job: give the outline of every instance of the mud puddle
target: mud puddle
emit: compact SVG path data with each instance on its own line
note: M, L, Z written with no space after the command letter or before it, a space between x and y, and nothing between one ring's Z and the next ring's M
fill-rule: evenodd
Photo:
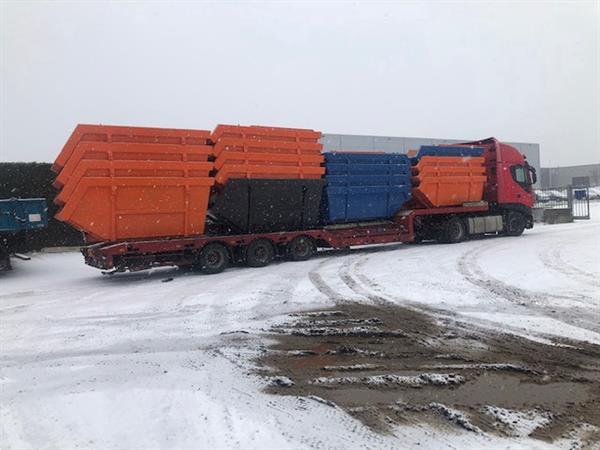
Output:
M491 433L507 436L529 436L547 441L577 436L578 444L589 445L600 442L600 346L563 340L557 345L546 345L508 334L499 334L447 319L438 319L420 312L395 306L347 305L337 306L335 310L314 311L290 317L290 321L271 330L276 343L259 359L260 373L273 381L267 391L275 394L311 397L330 405L339 407L379 432L389 432L395 424L427 421L441 427L457 427L474 433Z

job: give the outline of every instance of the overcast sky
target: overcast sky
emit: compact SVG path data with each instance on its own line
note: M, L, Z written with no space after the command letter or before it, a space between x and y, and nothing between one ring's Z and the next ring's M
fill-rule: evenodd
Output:
M1 138L0 161L53 161L77 122L210 129L218 123L255 124L307 127L331 133L471 139L495 136L504 141L540 142L543 167L600 162L600 2L467 2L354 3L173 3L2 2L1 7Z

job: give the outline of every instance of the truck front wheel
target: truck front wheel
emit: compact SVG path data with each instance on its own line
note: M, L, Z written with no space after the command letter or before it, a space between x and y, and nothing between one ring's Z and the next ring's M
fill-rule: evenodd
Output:
M506 218L505 230L504 234L510 236L517 236L521 235L524 231L526 225L526 221L524 216L517 212L510 212Z
M457 217L453 217L445 222L442 232L442 242L449 243L456 243L461 242L465 240L467 236L466 226L465 226L464 222Z
M201 250L198 256L198 261L195 267L205 274L214 274L222 272L228 266L229 260L229 254L227 249L223 244L217 243L210 243Z

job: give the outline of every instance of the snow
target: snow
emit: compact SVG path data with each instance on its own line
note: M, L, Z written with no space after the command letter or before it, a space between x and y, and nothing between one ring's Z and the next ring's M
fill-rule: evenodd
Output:
M312 398L269 395L263 389L273 382L254 374L252 360L268 343L260 332L289 323L290 315L318 308L332 308L338 300L367 303L388 302L419 308L431 308L436 314L550 343L576 345L579 340L600 344L600 203L592 202L592 220L567 224L538 226L521 237L475 240L456 245L390 245L341 253L325 252L308 262L281 262L262 269L233 268L221 274L206 277L169 268L103 277L98 270L85 266L79 253L32 254L32 261L14 261L15 271L0 274L0 337L2 345L0 380L0 449L55 448L392 448L417 446L424 448L551 448L552 444L526 438L523 431L539 423L535 416L511 437L501 438L479 433L438 429L428 424L404 424L388 434L377 434L343 411Z
M527 436L538 428L543 426L549 423L551 418L547 412L540 412L535 410L525 411L516 411L494 406L487 405L481 409L487 414L492 417L500 424L510 430L511 434L517 436Z
M499 322L506 326L517 329L522 328L541 334L550 334L554 336L568 336L573 339L590 342L595 344L600 345L600 334L565 323L560 320L551 317L527 316L511 314L480 312L466 312L470 317L477 318L492 322Z
M592 220L556 225L538 225L532 230L527 230L524 236L477 240L462 243L459 247L452 245L399 246L390 252L363 253L348 257L340 271L356 280L356 292L371 293L387 301L403 304L426 305L456 314L470 322L474 321L537 340L546 338L553 342L557 336L598 343L600 338L600 229L600 202L591 202Z
M464 377L456 374L424 373L415 376L388 374L382 375L376 375L361 377L320 377L312 380L312 384L336 385L341 384L387 385L402 385L416 387L427 385L455 385L465 383Z
M429 405L431 409L436 410L440 414L463 428L468 431L476 433L480 433L481 431L479 428L471 423L467 416L466 416L461 412L457 410L436 402L433 402Z
M324 366L321 370L328 371L362 371L366 370L379 369L383 366L375 364L371 364L365 363L367 364L340 365L336 366Z
M502 370L525 373L535 373L537 372L529 368L512 364L502 363L480 363L476 364L448 364L431 366L428 368L435 369L473 369L496 370Z
M277 376L275 377L270 377L268 380L269 384L274 385L272 386L289 387L294 386L295 383L288 377L281 376Z

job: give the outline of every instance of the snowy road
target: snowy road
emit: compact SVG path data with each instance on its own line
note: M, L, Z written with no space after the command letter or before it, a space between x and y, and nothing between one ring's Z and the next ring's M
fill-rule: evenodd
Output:
M168 269L108 277L85 265L79 253L36 254L30 262L14 261L15 271L0 275L1 365L1 449L41 448L392 448L416 446L423 448L507 447L540 448L571 445L568 441L549 443L524 437L501 438L488 435L438 429L426 424L399 425L392 435L376 433L341 410L308 398L264 394L265 381L252 373L253 359L268 343L260 332L286 320L290 312L330 307L340 302L404 305L494 330L502 329L546 344L583 341L600 346L600 204L592 210L593 220L561 225L539 226L520 237L475 240L456 245L391 245L345 252L324 252L310 262L280 263L264 269L233 268L219 275L205 276Z

